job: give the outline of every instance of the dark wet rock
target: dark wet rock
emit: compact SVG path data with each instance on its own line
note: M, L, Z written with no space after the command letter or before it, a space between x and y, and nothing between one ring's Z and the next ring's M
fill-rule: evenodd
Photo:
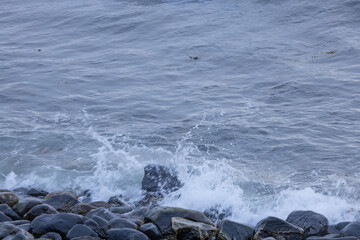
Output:
M132 208L131 207L123 206L121 207L111 207L110 210L111 212L119 214L123 214L128 213L132 211Z
M0 193L5 192L13 192L11 190L5 189L0 189Z
M137 225L134 223L128 220L121 218L115 218L117 219L113 219L108 222L109 229L118 228L130 228L137 229Z
M187 219L193 221L197 222L201 222L207 224L213 225L211 221L202 213L198 211L172 207L164 207L161 206L153 208L146 214L145 218L145 222L151 222L155 224L160 230L162 234L170 234L172 231L171 222L171 218L174 217L178 217Z
M328 221L326 217L320 214L316 213L312 211L295 211L291 213L290 213L286 220L288 222L303 229L304 231L304 237L317 236L322 236L327 234L328 225Z
M33 188L29 189L26 193L27 195L35 197L44 197L49 194L47 191L35 189Z
M143 233L134 229L128 228L125 228L121 229L110 229L107 233L107 239L110 240L149 240L149 238Z
M24 215L24 219L30 220L31 221L35 218L43 214L57 214L58 212L53 207L46 204L40 204L35 206L31 209Z
M62 238L60 234L54 232L51 232L47 233L41 236L41 238L49 239L54 240L62 240Z
M217 240L251 240L254 234L254 230L252 227L238 223L231 221L227 220L223 220L219 225L219 230L217 238Z
M347 222L341 222L335 225L335 228L340 231L346 226L352 222L349 221L345 221Z
M114 196L110 197L110 200L109 198L108 203L114 206L124 206L126 205L124 201L123 200L122 195L117 195L119 196Z
M30 232L30 223L26 223L26 224L17 225L18 227L28 232Z
M78 224L74 226L73 226L67 234L66 238L71 239L77 237L90 236L94 237L98 237L98 235L92 230L88 227L83 225Z
M139 218L133 217L124 216L124 218L132 222L138 226L140 226L144 224L144 221L143 220Z
M27 220L14 220L16 221L11 221L6 223L12 224L16 226L29 223L31 222Z
M60 213L58 214L44 214L37 217L32 221L31 225L31 229L32 233L36 236L40 236L48 232L56 232L63 236L66 236L70 229L77 224L83 224L84 222L84 217L80 215L76 215L71 213Z
M137 208L128 214L125 214L127 215L125 216L138 218L144 220L145 216L149 213L150 209L151 208L145 207L140 207L142 208Z
M268 238L264 238L261 240L277 240L275 238L271 237L266 237Z
M2 212L13 220L18 220L21 218L6 204L0 204L0 212Z
M108 223L105 219L104 219L100 217L95 215L94 217L93 215L91 219L95 221L99 226L100 227L106 227L107 229Z
M81 203L77 204L72 207L71 206L70 212L77 214L80 214L85 216L87 213L94 209L96 209L96 207L86 204L82 204Z
M96 202L92 202L88 205L90 205L96 208L100 208L101 207L105 208L109 208L112 206L108 203L103 201L94 201Z
M355 221L348 224L340 231L340 235L345 236L351 236L360 237L360 223L359 221Z
M25 199L20 199L18 203L13 207L13 209L19 216L23 216L32 208L37 205L43 204L42 203L42 201L38 199L32 198L23 198Z
M92 230L97 233L99 237L104 238L106 237L106 233L108 229L106 222L104 226L100 227L98 223L92 219L88 218L87 218L84 223L84 225L88 227Z
M65 212L69 212L71 208L72 207L78 203L77 199L67 194L57 194L47 198L44 202L44 203L49 205L53 207L58 211Z
M155 193L169 193L177 190L182 187L183 184L180 181L177 176L177 172L167 167L159 165L152 164L150 165L145 166L144 171L144 176L142 182L142 189L148 192Z
M52 192L45 196L45 199L49 199L54 196L57 195L61 195L65 194L70 196L76 199L78 199L78 195L75 194L75 193L68 191L56 191Z
M288 240L302 240L304 232L302 228L296 226L285 221L275 217L267 217L259 222L256 226L255 229L255 235L253 239L255 240L259 240L268 237L273 237L277 239Z
M149 237L152 240L160 240L162 238L162 234L161 233L155 224L151 223L147 223L141 226L140 226L139 230Z
M142 199L134 203L136 207L145 206L156 206L160 205L157 203L162 200L163 200L164 196L163 194L159 192L160 193L150 193L148 192L144 194Z
M232 209L231 208L221 209L221 207L222 206L218 205L204 211L205 216L206 216L213 222L217 223L217 222L222 220L227 217L231 216Z
M328 228L327 232L330 234L339 234L340 232L341 231L337 229L335 225L329 225Z
M15 193L11 192L0 192L0 204L6 204L10 207L13 207L19 200L19 198Z
M33 240L34 238L31 234L24 230L12 224L0 224L0 239L9 240Z
M12 219L2 212L0 212L0 222L7 222L12 221Z
M94 209L89 212L86 216L86 217L91 218L94 216L98 216L108 221L112 220L110 219L118 218L119 216L119 215L112 212L109 209L101 207L101 208Z
M217 232L217 228L211 225L202 223L196 222L182 218L177 217L173 217L171 220L172 224L172 228L175 233L176 239L181 240L201 240L210 239L211 237L215 236Z
M325 236L313 236L305 239L308 240L358 240L358 238L356 237L350 236L346 237L342 237L338 235L334 234L333 235Z
M83 236L79 237L72 238L69 240L99 240L99 238L98 237L88 236Z

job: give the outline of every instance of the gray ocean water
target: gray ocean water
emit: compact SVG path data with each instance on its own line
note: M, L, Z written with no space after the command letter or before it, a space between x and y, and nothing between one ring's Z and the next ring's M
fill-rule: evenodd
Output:
M48 190L69 189L79 192L90 188L95 200L107 200L110 196L122 193L132 200L140 198L143 168L146 164L157 163L176 168L185 186L176 193L180 198L169 195L161 204L203 210L213 207L232 211L231 219L252 225L262 218L271 215L285 218L292 210L309 209L325 214L331 222L360 219L360 27L360 0L331 1L235 0L192 1L188 0L122 0L36 1L2 0L0 4L0 188L36 187Z

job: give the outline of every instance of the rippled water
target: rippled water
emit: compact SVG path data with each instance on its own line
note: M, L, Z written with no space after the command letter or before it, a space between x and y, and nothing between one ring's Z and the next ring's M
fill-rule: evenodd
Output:
M359 177L360 161L360 2L356 0L334 1L234 1L162 1L158 0L128 1L121 0L37 1L2 0L0 12L0 188L31 186L53 190L66 188L79 191L91 188L95 199L104 200L118 192L135 199L139 197L144 166L150 162L176 167L184 184L179 200L169 195L162 204L204 210L214 206L232 211L231 219L252 224L269 215L284 217L293 210L308 209L323 213L332 221L359 219L360 203Z

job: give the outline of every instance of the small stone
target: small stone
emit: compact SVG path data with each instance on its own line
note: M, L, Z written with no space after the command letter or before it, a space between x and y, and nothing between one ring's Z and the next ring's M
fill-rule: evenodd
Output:
M98 237L98 235L92 230L88 227L83 225L78 224L74 226L73 226L68 233L66 237L69 239L71 239L77 237L89 236Z
M34 189L35 188L30 188L32 189L28 190L26 194L30 196L37 197L44 197L49 194L47 191Z
M275 217L267 217L259 222L256 226L255 229L255 234L253 239L256 240L260 240L267 237L274 237L275 239L290 240L302 240L304 232L303 229L287 222Z
M109 208L112 206L108 203L103 201L96 201L89 204L90 205L96 208L104 207L105 208Z
M88 227L92 230L97 233L99 237L104 238L106 237L106 233L108 229L107 226L107 224L104 225L106 226L100 227L93 219L87 218L84 223L84 225Z
M158 228L157 228L155 224L151 223L147 223L143 225L141 225L139 230L149 237L152 240L160 240L162 237L162 235Z
M86 204L82 204L81 203L74 205L70 210L72 213L84 215L84 216L89 212L94 209L96 209L96 207Z
M47 233L41 236L41 238L44 238L54 240L62 240L62 238L60 234L54 232L51 232Z
M110 211L114 213L120 214L124 214L132 211L132 208L130 207L123 206L121 207L110 207Z
M206 224L213 225L211 221L202 213L198 211L172 207L167 207L160 206L152 208L149 212L146 213L145 218L145 223L150 222L154 223L158 227L162 234L166 235L167 234L171 234L172 232L171 222L171 218L176 217L184 218L195 222L201 222Z
M76 199L78 198L78 194L77 196L75 193L68 191L55 191L53 192L52 192L45 196L45 199L48 199L55 195L60 195L65 194L70 196Z
M172 217L174 218L171 218L172 225L172 229L174 230L176 237L177 240L204 240L209 239L214 236L216 235L217 230L214 226L207 224L192 221L182 218L176 217Z
M109 229L116 228L130 228L137 229L137 225L134 223L125 219L121 218L118 218L110 220L108 224L109 228Z
M31 209L24 215L24 219L30 220L31 221L37 217L43 214L56 214L58 213L53 207L46 204L40 204L35 206Z
M0 192L0 204L6 203L9 207L13 207L19 200L18 196L15 193L11 192Z
M23 216L32 208L37 205L43 204L42 203L42 201L38 199L32 198L23 198L25 199L20 199L18 203L13 207L13 209L19 216Z
M288 222L303 229L304 231L304 237L306 238L312 236L322 236L327 234L328 225L328 221L326 217L320 214L316 213L312 211L295 211L291 213L290 213L286 220Z
M77 199L67 194L57 194L48 198L43 202L53 207L58 211L67 212L69 212L71 208L72 207L78 203Z
M18 220L21 218L6 204L0 204L0 212L2 212L9 217L13 219L11 220Z
M94 209L89 212L86 216L86 217L91 218L94 216L98 216L108 221L110 221L112 219L120 217L118 214L112 213L109 209L101 207L100 208Z
M251 240L254 234L254 230L252 227L238 223L231 221L228 220L224 220L220 223L219 228L219 234L218 232L217 240Z
M149 240L149 239L146 235L141 232L134 229L128 228L125 228L121 229L110 229L107 233L107 240Z

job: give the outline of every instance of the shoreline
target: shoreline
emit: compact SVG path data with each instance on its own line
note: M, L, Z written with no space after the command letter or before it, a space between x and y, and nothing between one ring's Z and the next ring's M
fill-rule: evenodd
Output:
M69 191L58 191L49 193L43 190L19 188L12 191L5 189L0 191L0 239L12 240L25 239L23 240L44 239L60 240L64 239L81 240L101 239L114 240L120 239L129 240L137 239L142 240L159 240L163 239L176 240L204 240L208 239L219 240L306 240L327 240L331 239L348 240L360 240L360 222L341 222L330 226L327 217L312 211L293 211L286 219L282 219L270 216L263 219L254 226L232 221L226 219L229 215L217 212L215 208L204 212L169 206L159 206L157 202L166 195L179 189L183 186L175 171L164 166L158 165L149 165L144 168L144 177L142 181L143 200L129 204L124 201L125 196L113 196L107 201L91 201L90 191L86 191L78 195Z

